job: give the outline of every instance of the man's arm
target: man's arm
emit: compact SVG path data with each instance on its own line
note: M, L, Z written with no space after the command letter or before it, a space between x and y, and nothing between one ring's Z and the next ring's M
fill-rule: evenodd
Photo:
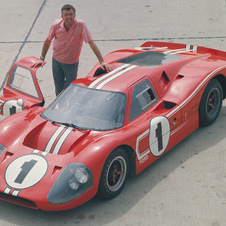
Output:
M41 55L42 59L40 59L32 65L31 66L31 67L35 67L39 65L44 66L45 64L45 60L44 60L49 48L51 44L51 42L47 37L43 44Z
M94 53L98 59L101 65L102 70L103 69L106 69L107 72L111 71L112 69L110 65L104 62L102 55L99 49L95 43L94 41L90 41L89 44Z

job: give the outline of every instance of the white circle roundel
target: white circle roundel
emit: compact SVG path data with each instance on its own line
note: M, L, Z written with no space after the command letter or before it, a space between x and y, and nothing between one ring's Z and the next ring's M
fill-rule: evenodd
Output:
M163 116L157 116L150 121L150 132L149 139L150 149L151 153L155 156L160 156L164 152L167 147L170 137L170 126L169 122L167 118Z
M28 188L35 185L36 184L43 178L46 173L48 168L48 164L45 158L41 156L37 155L29 154L31 155L25 155L18 158L11 162L7 168L5 174L5 179L7 184L11 187L15 189L23 189Z

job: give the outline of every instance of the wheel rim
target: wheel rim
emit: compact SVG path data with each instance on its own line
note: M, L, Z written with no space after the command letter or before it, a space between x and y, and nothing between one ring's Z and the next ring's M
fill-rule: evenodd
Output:
M218 111L220 106L220 93L218 89L213 89L209 94L207 100L206 110L207 114L211 117L214 117Z
M122 186L125 180L127 169L126 162L124 158L120 156L114 158L109 166L107 173L107 185L110 191L114 192L120 189Z

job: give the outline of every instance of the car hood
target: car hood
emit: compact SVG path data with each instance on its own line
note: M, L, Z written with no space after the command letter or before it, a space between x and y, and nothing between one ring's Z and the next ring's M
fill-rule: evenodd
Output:
M23 145L27 146L31 148L39 150L46 153L51 153L59 155L62 155L72 151L73 148L90 133L90 130L80 130L67 126L43 120L43 121L38 123L35 127L28 132L24 138Z
M0 124L0 199L5 200L33 208L42 208L40 209L52 208L50 203L46 203L48 193L55 182L66 166L77 160L77 154L81 152L81 148L77 148L77 144L83 141L90 133L90 131L79 130L69 127L47 121L40 116L41 109L36 109L22 112L14 115L4 120ZM58 207L53 206L53 209Z
M38 150L42 152L48 153L52 153L58 155L63 155L67 153L72 151L76 151L74 148L77 144L90 134L90 130L82 130L76 129L72 127L50 122L41 117L40 114L43 109L38 107L35 109L21 112L14 115L6 119L0 123L0 143L8 149L10 148L13 153L19 152L21 153L23 149L27 147L34 150ZM18 146L20 147L18 151Z

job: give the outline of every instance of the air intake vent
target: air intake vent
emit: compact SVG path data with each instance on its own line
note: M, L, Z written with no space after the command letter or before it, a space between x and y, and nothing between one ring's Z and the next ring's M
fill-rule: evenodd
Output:
M177 79L180 79L184 77L183 75L179 75L178 74Z
M162 76L167 83L170 81L170 80L167 75L165 71L163 71Z
M164 108L165 109L171 109L176 106L176 104L172 102L165 101L163 102Z
M2 193L0 193L0 199L5 201L13 203L18 205L25 206L30 208L37 209L37 207L35 203L29 200L18 197L17 197L10 195Z
M107 73L107 72L104 68L104 71L102 68L98 68L94 74L93 77L96 77Z

